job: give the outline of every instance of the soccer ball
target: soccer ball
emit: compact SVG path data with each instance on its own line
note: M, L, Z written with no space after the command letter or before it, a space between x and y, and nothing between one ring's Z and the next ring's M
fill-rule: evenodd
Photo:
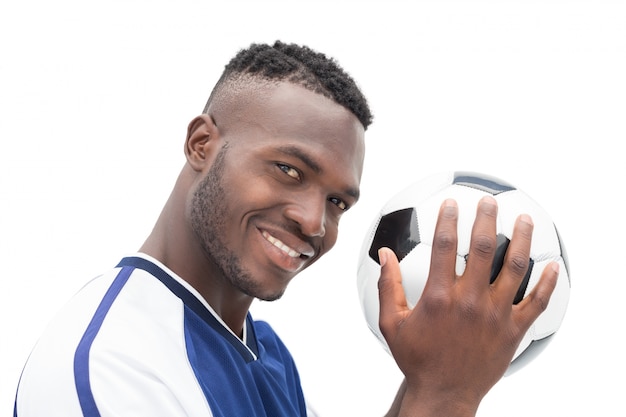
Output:
M568 260L563 243L551 218L536 202L523 192L510 184L492 176L471 172L445 172L428 177L409 186L391 198L376 217L364 239L359 256L357 278L358 293L365 318L370 329L389 353L389 349L379 329L379 303L377 283L380 275L378 248L385 246L393 250L398 257L403 278L403 284L409 307L414 307L421 295L428 276L433 236L440 206L446 198L456 199L459 208L456 271L458 275L463 273L470 242L471 229L475 218L478 201L485 195L491 194L498 202L497 237L497 249L491 273L491 283L495 280L502 265L504 256L511 237L515 221L519 214L526 213L532 217L534 225L529 268L514 300L514 304L518 303L537 283L545 266L552 261L558 261L561 267L558 281L548 306L528 330L515 353L506 375L510 375L530 362L544 349L560 326L567 308L570 294L570 278Z

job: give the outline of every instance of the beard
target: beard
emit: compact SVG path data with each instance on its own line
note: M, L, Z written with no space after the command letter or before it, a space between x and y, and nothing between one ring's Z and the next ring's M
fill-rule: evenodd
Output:
M204 252L209 259L219 270L224 278L240 291L246 295L268 301L273 301L278 299L282 296L284 291L268 294L264 294L261 287L249 272L243 267L240 257L226 245L224 237L228 235L226 220L229 216L229 208L227 204L228 196L223 185L223 176L228 145L226 144L217 155L213 165L205 177L199 184L192 197L191 208L191 223L192 229L196 235Z

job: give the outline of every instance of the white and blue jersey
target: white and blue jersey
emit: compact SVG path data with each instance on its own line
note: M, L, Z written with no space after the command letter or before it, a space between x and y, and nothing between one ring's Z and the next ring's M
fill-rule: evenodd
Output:
M22 373L16 397L14 417L141 416L149 417L162 416L224 417L243 416L306 416L306 408L296 367L289 352L268 324L247 316L243 340L232 333L201 296L188 284L156 260L142 254L123 259L114 270L91 281L76 295L52 322L33 350Z

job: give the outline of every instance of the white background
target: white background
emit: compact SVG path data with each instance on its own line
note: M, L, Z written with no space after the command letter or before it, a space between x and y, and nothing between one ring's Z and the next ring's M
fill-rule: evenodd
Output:
M334 57L353 75L368 96L377 119L366 135L368 150L360 203L344 218L337 249L294 281L282 301L254 304L255 316L268 319L289 345L300 367L304 388L322 416L375 416L384 413L401 379L392 361L366 329L355 292L355 264L364 231L381 205L404 185L433 172L452 169L476 170L499 176L527 191L551 213L567 245L572 269L572 297L563 326L548 349L525 369L500 381L484 400L478 416L624 415L624 280L624 142L626 130L626 9L624 1L350 1L255 2L229 1L52 1L4 1L0 7L0 386L0 415L11 415L15 385L29 351L49 319L81 285L139 247L150 230L184 161L182 148L188 121L200 112L225 63L239 49L253 42L285 41L303 43Z

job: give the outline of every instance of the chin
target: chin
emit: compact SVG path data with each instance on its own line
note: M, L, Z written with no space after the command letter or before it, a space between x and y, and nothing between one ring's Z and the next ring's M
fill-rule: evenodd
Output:
M257 291L254 295L254 297L260 300L265 301L275 301L279 299L283 296L285 292L285 288L282 288L275 291L268 290L262 291Z
M245 294L251 297L264 301L273 301L277 300L281 298L285 292L285 288L273 289L267 287L262 284L252 285L251 286L249 282L244 285L238 285L240 291Z

